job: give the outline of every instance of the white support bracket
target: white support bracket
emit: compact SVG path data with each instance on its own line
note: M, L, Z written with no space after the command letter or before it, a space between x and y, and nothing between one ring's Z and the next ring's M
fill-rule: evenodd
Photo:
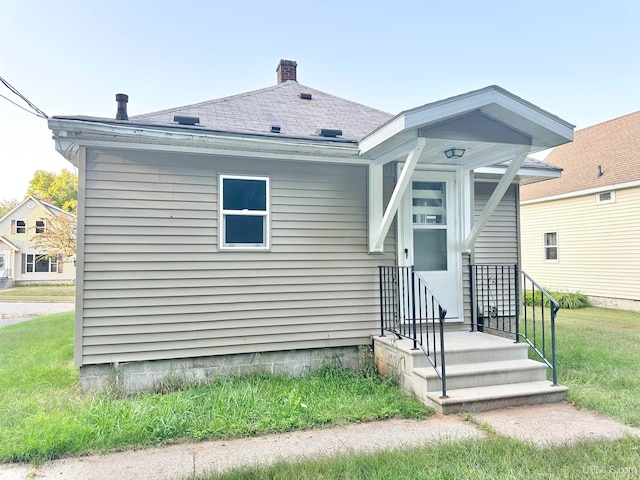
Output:
M484 208L464 242L463 247L463 251L470 251L487 222L494 212L504 195L516 176L520 168L527 156L529 148L522 148L512 161L499 182Z
M369 253L382 253L384 241L393 220L396 214L402 199L410 182L413 173L426 143L424 138L418 138L415 146L408 155L384 214L382 214L383 194L382 188L383 178L382 170L383 165L369 165Z

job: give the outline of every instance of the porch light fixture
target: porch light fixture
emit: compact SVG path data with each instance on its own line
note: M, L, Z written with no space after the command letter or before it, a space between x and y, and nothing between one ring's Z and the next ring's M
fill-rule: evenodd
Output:
M461 158L464 154L466 150L467 149L459 148L452 148L445 151L444 152L445 156L449 159L456 159Z

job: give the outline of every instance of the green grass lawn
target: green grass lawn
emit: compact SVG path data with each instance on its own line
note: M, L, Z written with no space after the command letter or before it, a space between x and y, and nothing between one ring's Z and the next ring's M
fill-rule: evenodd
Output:
M71 302L75 301L75 285L28 285L12 288L0 289L0 301L29 301L56 302L54 301L65 302Z
M78 389L78 371L72 364L73 312L42 317L0 329L0 461L21 461L38 462L63 456L185 441L235 437L400 416L422 418L430 412L391 385L372 376L356 375L333 368L326 368L307 377L295 379L260 375L215 380L211 385L167 393L124 397L113 394L85 395ZM637 369L640 364L640 314L595 308L560 312L557 321L560 382L570 387L569 399L581 407L595 410L636 426L640 425L640 387ZM481 452L488 448L499 451L494 461L507 463L510 455L519 463L525 455L544 459L551 450L529 448L507 439L493 438L461 444L464 451ZM634 439L618 443L598 443L599 453L592 453L592 445L567 448L568 462L574 469L579 459L598 454L603 462L618 465L616 449L638 456L640 446ZM460 463L457 474L445 469L434 478L456 478L473 464L461 454L450 458ZM446 455L437 445L414 453L412 468L420 469L421 456ZM338 478L386 478L373 476L350 476L353 472ZM256 478L281 478L281 472L273 477L261 472ZM477 477L466 478L491 478L491 469ZM390 463L389 456L381 455L381 463ZM353 457L356 466L367 462ZM523 462L527 469L533 468L533 463ZM544 471L537 476L545 478Z
M221 474L209 474L192 478L200 480L319 480L330 479L353 480L376 480L453 479L457 480L536 479L636 479L640 477L640 438L628 437L618 441L602 441L583 443L571 446L540 448L496 435L491 435L486 439L439 443L421 448L379 452L372 455L362 454L339 455L333 458L300 461L291 463L281 462L274 465L242 468Z
M216 380L207 387L190 388L165 394L150 394L130 397L103 394L85 395L78 389L78 371L72 364L73 312L36 318L30 321L0 329L0 389L2 396L0 403L0 461L17 461L38 462L63 456L168 443L179 441L237 437L394 417L424 418L430 411L388 383L383 383L374 375L357 375L334 368L325 368L304 378L294 379L282 376L257 375Z
M581 407L600 412L634 426L640 426L640 321L640 313L592 307L576 310L560 310L556 321L559 382L569 387L568 399Z

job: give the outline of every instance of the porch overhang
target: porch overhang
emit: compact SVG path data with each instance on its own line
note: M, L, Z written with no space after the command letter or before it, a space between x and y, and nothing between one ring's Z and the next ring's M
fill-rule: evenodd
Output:
M495 172L503 171L502 178L487 206L465 237L464 249L470 249L481 230L511 183L517 175L527 155L572 141L574 126L497 86L485 88L402 112L364 138L359 143L360 156L369 160L369 253L382 253L384 240L410 182L411 175L418 165L428 165L434 168L456 169L465 173L509 162L507 168L491 170ZM383 165L396 161L405 163L386 208L383 203ZM465 150L463 156L448 158L443 152L452 148Z
M0 236L0 246L4 245L6 247L10 249L11 251L16 252L20 251L20 249L8 239L3 236Z

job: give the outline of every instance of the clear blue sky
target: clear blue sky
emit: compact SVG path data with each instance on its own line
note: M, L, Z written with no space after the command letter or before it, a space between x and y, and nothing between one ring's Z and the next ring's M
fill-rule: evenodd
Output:
M50 116L78 114L113 117L116 111L114 95L119 92L130 94L129 113L136 114L202 101L273 85L276 81L275 67L281 58L297 60L299 83L393 113L495 83L582 128L640 109L640 0L501 0L377 1L371 0L185 1L141 0L119 1L0 0L0 74ZM35 169L55 171L72 167L56 152L45 121L22 111L0 97L0 161L2 176L0 199L22 198ZM9 91L0 86L0 94L16 99Z

